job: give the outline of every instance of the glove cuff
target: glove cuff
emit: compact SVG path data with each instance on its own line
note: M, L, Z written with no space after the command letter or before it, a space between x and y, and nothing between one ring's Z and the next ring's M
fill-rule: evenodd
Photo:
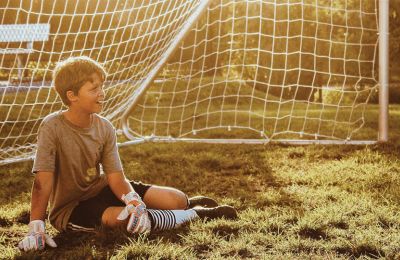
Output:
M132 204L130 205L138 206L142 201L140 197L136 192L133 191L126 194L123 194L121 198L125 203L127 205Z
M41 220L33 220L28 224L29 228L29 232L30 234L35 233L45 233L45 222Z

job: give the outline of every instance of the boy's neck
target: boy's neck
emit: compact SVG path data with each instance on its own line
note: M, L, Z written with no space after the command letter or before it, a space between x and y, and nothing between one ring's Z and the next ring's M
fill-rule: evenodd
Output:
M63 113L65 118L71 123L76 126L83 128L87 128L91 126L92 116L93 115L89 114L80 111L76 111L70 107L68 110Z

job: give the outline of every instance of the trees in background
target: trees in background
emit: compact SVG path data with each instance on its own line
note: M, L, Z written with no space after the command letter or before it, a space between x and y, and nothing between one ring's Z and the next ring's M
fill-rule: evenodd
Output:
M270 87L270 91L279 95L306 99L317 90L303 86L365 85L370 82L356 82L356 77L347 77L339 75L369 75L373 69L371 64L367 63L357 66L352 59L370 59L374 52L373 47L365 47L361 50L357 43L374 43L377 37L375 31L356 29L360 27L375 29L377 25L374 16L367 13L374 13L375 1L364 1L358 0L336 1L325 0L296 2L290 5L277 5L268 1L230 1L221 0L213 2L213 6L222 2L224 8L213 8L208 16L199 21L198 31L188 35L182 46L183 52L177 51L171 59L171 62L184 59L195 60L192 69L202 69L206 75L227 75L241 78L251 83L256 82L258 88ZM24 23L51 23L52 38L47 43L35 43L35 49L43 50L40 60L56 61L61 58L61 52L68 56L72 53L96 56L101 61L116 59L110 69L116 71L127 63L138 63L126 52L137 51L136 58L145 57L154 49L148 48L140 49L138 42L133 40L146 30L155 26L162 26L163 20L157 19L146 22L140 26L130 26L136 22L148 19L149 11L145 12L138 9L134 12L125 11L143 5L143 1L118 0L120 1L92 0L67 1L63 0L48 1L40 0L9 0L0 2L0 12L3 24ZM391 78L400 80L400 60L396 58L400 55L400 1L390 1L390 59ZM149 41L157 41L162 34L157 33L149 36ZM161 6L154 5L151 13L163 12ZM304 22L290 22L301 18ZM233 67L227 66L234 63L240 65ZM30 56L31 60L35 60L34 54ZM284 85L284 89L274 87ZM172 33L166 29L165 34ZM353 10L347 13L343 10Z

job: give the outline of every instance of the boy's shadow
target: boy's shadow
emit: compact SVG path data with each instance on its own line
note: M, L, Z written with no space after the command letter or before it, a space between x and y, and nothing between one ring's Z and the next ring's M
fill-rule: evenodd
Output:
M134 241L140 240L144 242L152 243L161 240L165 242L175 243L180 244L183 237L189 233L190 229L189 225L186 225L177 229L153 232L145 236L143 236L136 234L130 234L122 230L116 229L98 228L93 232L62 232L57 234L53 238L57 245L57 248L46 247L45 251L27 252L22 252L21 259L30 259L47 258L51 259L60 257L69 252L83 252L82 247L95 247L97 251L112 252L124 245L128 245Z

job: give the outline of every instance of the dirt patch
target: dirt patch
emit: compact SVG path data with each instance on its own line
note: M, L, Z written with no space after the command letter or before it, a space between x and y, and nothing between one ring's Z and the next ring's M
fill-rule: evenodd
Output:
M300 152L297 152L293 151L295 152L290 152L288 155L288 156L290 159L299 158L303 158L305 155L304 151Z
M0 217L0 227L8 227L12 225L12 222L5 218Z
M346 222L342 221L338 221L336 222L330 222L329 225L335 228L346 230L350 227L349 226Z
M302 237L304 238L308 238L316 240L320 240L324 239L324 240L329 238L328 236L322 228L302 228L299 232L298 234Z
M222 237L226 237L235 236L235 238L238 234L240 229L236 227L226 226L228 225L224 225L222 226L214 227L212 230L213 233L218 236Z
M193 247L193 249L196 253L198 255L204 255L202 254L207 253L211 251L212 250L212 246L208 244L198 244Z
M359 245L353 249L353 255L358 258L362 256L366 256L371 258L376 259L380 258L385 257L385 253L381 250L380 250L373 246L369 245Z
M238 256L242 258L250 258L254 257L254 254L249 251L249 250L245 248L241 248L243 249L235 250L231 251L227 253L221 254L222 256L229 257Z

